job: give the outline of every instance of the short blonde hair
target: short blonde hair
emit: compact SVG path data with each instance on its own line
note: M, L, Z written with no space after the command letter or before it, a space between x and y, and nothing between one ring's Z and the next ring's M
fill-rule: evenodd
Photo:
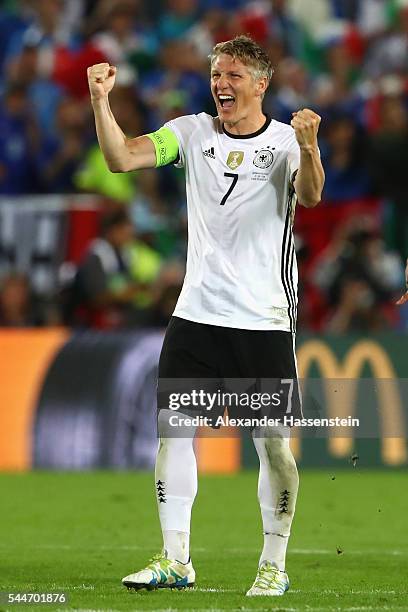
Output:
M256 80L266 77L269 83L272 77L273 71L273 67L267 54L254 40L249 37L244 35L240 35L230 40L216 44L209 56L211 66L220 54L226 54L238 59L250 69L253 75Z

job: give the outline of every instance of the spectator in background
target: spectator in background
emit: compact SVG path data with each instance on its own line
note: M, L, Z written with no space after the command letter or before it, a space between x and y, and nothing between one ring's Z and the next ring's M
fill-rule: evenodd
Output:
M37 159L38 175L41 179L44 192L53 193L74 193L76 189L73 178L78 169L83 157L84 150L91 139L87 129L87 122L88 116L83 107L77 100L68 97L62 99L57 110L56 119L56 129L51 135L45 136L41 144L41 148Z
M198 7L198 0L167 0L165 10L159 19L158 26L159 37L162 42L170 40L182 39L183 37L194 24L197 17Z
M359 30L367 41L375 41L386 32L389 25L389 10L392 5L396 5L395 0L357 0L347 0L353 4L352 12L352 16L356 21ZM340 4L344 0L336 0L336 4Z
M270 96L274 92L276 93L279 89L278 80L279 82L279 77L278 73L280 64L288 57L283 41L277 38L271 38L265 46L266 51L271 60L272 66L277 67L276 72L273 79L271 84L267 91L265 97L265 101L269 92L270 92Z
M365 136L355 123L352 117L347 114L339 112L333 112L331 117L329 116L323 126L322 158L324 163L326 178L324 190L324 199L331 203L345 203L355 200L362 199L370 195L372 188L366 160L367 156L367 148Z
M344 332L359 328L373 331L390 325L385 307L391 304L401 285L403 274L401 261L397 254L386 251L383 240L367 219L352 218L347 226L340 227L335 238L316 263L314 278L316 284L322 290L333 313L327 324L330 331Z
M293 17L290 7L290 2L287 0L274 0L270 3L272 10L269 19L269 24L270 40L281 40L287 55L299 56L301 52L302 40L302 35L299 26Z
M209 108L214 109L208 93L207 59L203 60L192 43L186 40L174 40L165 43L161 48L158 68L141 79L140 84L141 96L149 111L149 120L148 129L154 130L163 123L162 108L163 97L175 92L183 97L183 105L188 113L197 113Z
M153 34L143 23L140 10L141 2L137 0L121 0L113 4L105 5L103 14L101 10L98 19L101 23L99 30L91 39L92 44L103 53L111 64L121 67L121 73L126 66L135 78L139 72L144 72L153 68L156 62L157 42Z
M32 116L26 87L12 84L7 91L0 107L0 194L14 195L35 192L37 188L34 160L38 144L38 133L35 121Z
M310 297L310 295L313 290L310 280L310 275L307 268L310 258L310 254L307 246L301 236L295 233L294 237L295 241L296 256L298 268L298 300L299 304L302 304L302 308L299 310L297 322L297 332L311 329L313 326L313 301Z
M382 97L380 105L380 125L378 131L373 134L370 142L369 157L372 176L377 192L391 201L393 214L393 233L395 237L395 245L401 256L405 258L408 248L408 186L406 177L408 166L408 119L407 98L401 93Z
M63 89L49 78L40 74L39 64L40 60L40 52L37 46L33 45L25 45L18 54L14 56L7 66L7 78L9 83L18 85L25 88L29 99L30 111L34 116L42 132L46 134L51 133L55 126L55 116L57 107L64 93Z
M198 22L190 28L186 34L186 38L188 42L192 43L195 49L205 63L214 45L222 40L222 34L228 14L217 6L213 6L206 9Z
M30 86L30 95L43 131L47 131L49 124L53 125L56 107L61 96L66 92L75 97L80 98L87 94L86 68L90 63L105 61L105 56L88 42L80 39L80 24L75 22L75 16L81 14L82 8L79 0L68 1L58 0L37 0L30 4L29 18L25 27L16 31L9 41L6 58L7 78L24 82Z
M285 58L278 66L276 73L276 78L278 82L277 88L275 92L270 94L266 93L264 104L264 109L277 120L288 123L292 120L292 113L303 107L309 107L309 81L305 70L301 63L292 58Z
M43 325L47 322L38 302L31 291L29 281L25 275L17 273L13 273L5 277L0 285L0 327L30 327Z
M137 236L133 225L126 211L122 209L118 209L104 217L101 237L93 241L79 267L72 287L63 293L66 304L66 314L71 323L102 328L119 328L146 324L150 324L151 312L156 312L156 304L161 298L163 290L169 285L169 274L161 273L162 260L158 253Z
M342 107L346 111L355 114L358 120L362 111L363 101L357 87L359 80L359 74L358 67L353 59L350 47L347 40L345 32L340 35L330 36L322 42L324 63L322 72L315 79L313 85L313 102L323 111L334 106L338 108Z
M28 21L25 27L18 29L11 38L7 51L8 58L12 58L21 53L26 46L34 46L43 50L49 49L51 50L58 46L73 47L78 43L75 35L70 28L74 25L64 18L64 4L63 0L37 0L30 4L30 11L27 11Z
M314 0L312 3L299 0L288 0L288 4L290 5L290 13L304 33L311 39L317 39L321 31L332 18L332 13L329 0Z
M155 296L145 321L146 325L154 327L167 327L176 305L183 283L185 272L185 266L181 263L177 261L171 261L163 266L155 284L154 289Z
M340 293L338 302L326 324L325 331L329 333L342 334L359 332L368 333L375 333L390 328L390 321L387 321L385 314L379 305L374 292L368 283L359 277L349 276L343 279L340 289Z
M93 241L78 269L71 292L67 313L72 318L71 323L100 328L116 328L125 326L132 320L134 300L140 288L132 281L126 249L132 240L134 232L133 226L127 214L123 210L119 210L104 219L101 237Z
M382 34L373 40L367 51L364 67L364 72L375 79L388 73L401 74L406 73L408 69L408 5L398 6L398 2L394 2L394 7L389 6L388 19L389 23L384 25L389 26ZM384 14L386 16L385 7L383 7Z
M27 23L24 15L24 11L22 5L25 3L19 2L20 8L19 12L16 7L4 6L0 8L0 39L2 44L0 46L0 83L2 78L7 51L11 40L20 32L24 31L27 26Z

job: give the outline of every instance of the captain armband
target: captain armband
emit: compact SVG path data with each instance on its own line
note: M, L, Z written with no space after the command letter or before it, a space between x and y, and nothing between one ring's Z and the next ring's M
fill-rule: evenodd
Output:
M151 139L155 147L156 155L156 167L161 167L176 161L179 156L179 146L178 141L173 131L166 127L163 127L152 133L147 134L146 136Z

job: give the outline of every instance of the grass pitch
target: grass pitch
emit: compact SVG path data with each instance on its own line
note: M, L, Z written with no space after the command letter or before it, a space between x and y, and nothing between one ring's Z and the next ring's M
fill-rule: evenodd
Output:
M262 542L260 516L256 498L256 472L247 472L227 477L201 477L193 515L192 556L197 575L196 589L186 591L129 592L119 584L123 576L144 566L148 558L161 548L153 485L153 475L149 473L33 473L21 475L0 475L0 589L4 591L54 592L64 590L70 597L66 605L0 605L0 610L166 610L274 610L282 612L347 610L351 611L408 610L407 564L408 560L406 473L396 471L367 471L350 468L343 471L303 471L296 515L289 547L287 569L291 582L291 590L281 598L247 598L243 595L254 579Z

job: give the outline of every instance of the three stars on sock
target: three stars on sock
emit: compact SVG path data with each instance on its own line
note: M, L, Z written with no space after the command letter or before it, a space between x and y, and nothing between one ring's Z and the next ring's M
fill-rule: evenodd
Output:
M165 485L164 481L158 480L156 484L156 486L158 498L159 503L166 503L165 490Z

